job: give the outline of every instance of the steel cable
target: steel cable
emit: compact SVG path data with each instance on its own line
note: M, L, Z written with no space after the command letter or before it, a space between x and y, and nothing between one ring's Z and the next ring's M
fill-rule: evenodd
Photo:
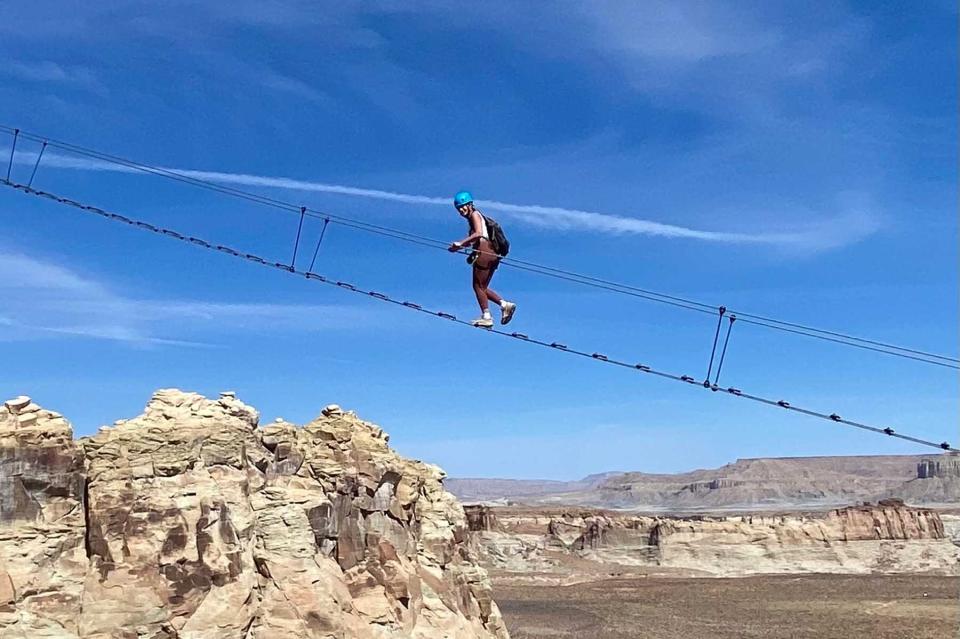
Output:
M141 163L69 143L40 136L0 124L0 130L25 139L51 146L75 154L173 180L259 204L332 222L342 226L399 240L438 250L447 250L448 243L437 239L312 209L281 200L204 180L182 172ZM728 309L745 323L779 331L952 369L960 371L960 358L937 354L792 322L785 321L733 309ZM508 257L501 260L504 265L520 270L697 312L714 314L721 305L714 305L541 264Z
M416 303L400 300L376 291L364 289L345 281L334 280L313 272L299 270L294 266L271 260L136 219L21 184L4 180L0 183L23 193L51 200L114 221L119 222L168 237L206 249L215 251L326 284L435 317L473 328L472 323L447 312L427 309ZM495 328L481 328L480 330L569 354L687 384L696 387L782 408L802 414L947 451L960 452L947 442L938 443L899 433L888 427L883 428L845 419L835 413L828 414L792 405L784 400L774 400L760 396L746 393L734 387L722 388L715 384L703 383L688 375L678 375L654 369L646 365L613 358L601 353L575 349L558 342L532 338L524 334Z

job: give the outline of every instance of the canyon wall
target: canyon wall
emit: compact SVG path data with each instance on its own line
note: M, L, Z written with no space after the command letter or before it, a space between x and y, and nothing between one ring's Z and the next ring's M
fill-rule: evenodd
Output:
M492 569L505 573L576 578L594 575L619 575L622 571L680 575L733 576L768 573L905 573L960 574L960 548L954 545L937 511L907 507L899 500L886 500L877 504L843 508L821 513L802 514L673 517L641 516L591 509L499 508L468 506L468 520L482 548L485 562Z

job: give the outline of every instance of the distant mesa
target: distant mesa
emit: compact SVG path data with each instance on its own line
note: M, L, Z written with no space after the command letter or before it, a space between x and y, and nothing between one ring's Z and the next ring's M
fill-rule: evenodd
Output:
M638 472L605 473L570 482L539 480L477 479L450 478L444 484L466 503L553 505L560 504L657 512L705 512L733 510L827 509L897 497L910 505L960 507L960 456L953 453L936 455L848 456L741 459L720 468L672 474L653 474Z

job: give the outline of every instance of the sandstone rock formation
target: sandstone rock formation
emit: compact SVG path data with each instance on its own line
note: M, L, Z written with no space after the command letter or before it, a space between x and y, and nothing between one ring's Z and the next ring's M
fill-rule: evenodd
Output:
M72 428L60 414L42 409L27 398L22 397L6 402L0 409L0 637L21 639L72 637L70 628L76 628L82 601L87 564L85 545L84 481L82 456L72 440Z
M259 429L257 412L227 392L216 400L174 390L161 390L153 396L142 415L101 429L95 436L74 442L69 424L62 417L21 399L6 403L0 417L0 639L111 639L456 638L507 638L485 571L477 563L463 510L442 485L443 472L435 466L402 458L389 449L384 431L336 407L302 428L281 420Z
M960 455L950 453L936 459L927 459L923 460L917 464L917 479L925 479L937 477L947 477L960 478Z
M928 459L924 459L917 464L917 473L916 478L909 481L895 491L888 491L888 495L900 497L910 503L934 503L949 507L960 502L960 460L960 454L951 452Z
M475 531L488 567L520 576L538 573L537 580L548 574L567 582L600 574L620 574L625 571L714 576L811 572L834 573L925 573L960 575L960 548L954 545L940 515L935 511L908 507L896 499L873 505L843 508L822 513L738 516L652 517L589 509L501 508L467 506L468 518L478 529L485 520L495 522L495 527Z

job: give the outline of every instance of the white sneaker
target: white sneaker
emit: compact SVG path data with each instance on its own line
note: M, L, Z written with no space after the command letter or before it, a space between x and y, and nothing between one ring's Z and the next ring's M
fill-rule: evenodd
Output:
M493 328L493 322L492 318L486 318L482 317L470 322L474 327L487 328Z
M509 302L505 302L502 308L501 324L505 325L510 322L514 314L517 304Z

